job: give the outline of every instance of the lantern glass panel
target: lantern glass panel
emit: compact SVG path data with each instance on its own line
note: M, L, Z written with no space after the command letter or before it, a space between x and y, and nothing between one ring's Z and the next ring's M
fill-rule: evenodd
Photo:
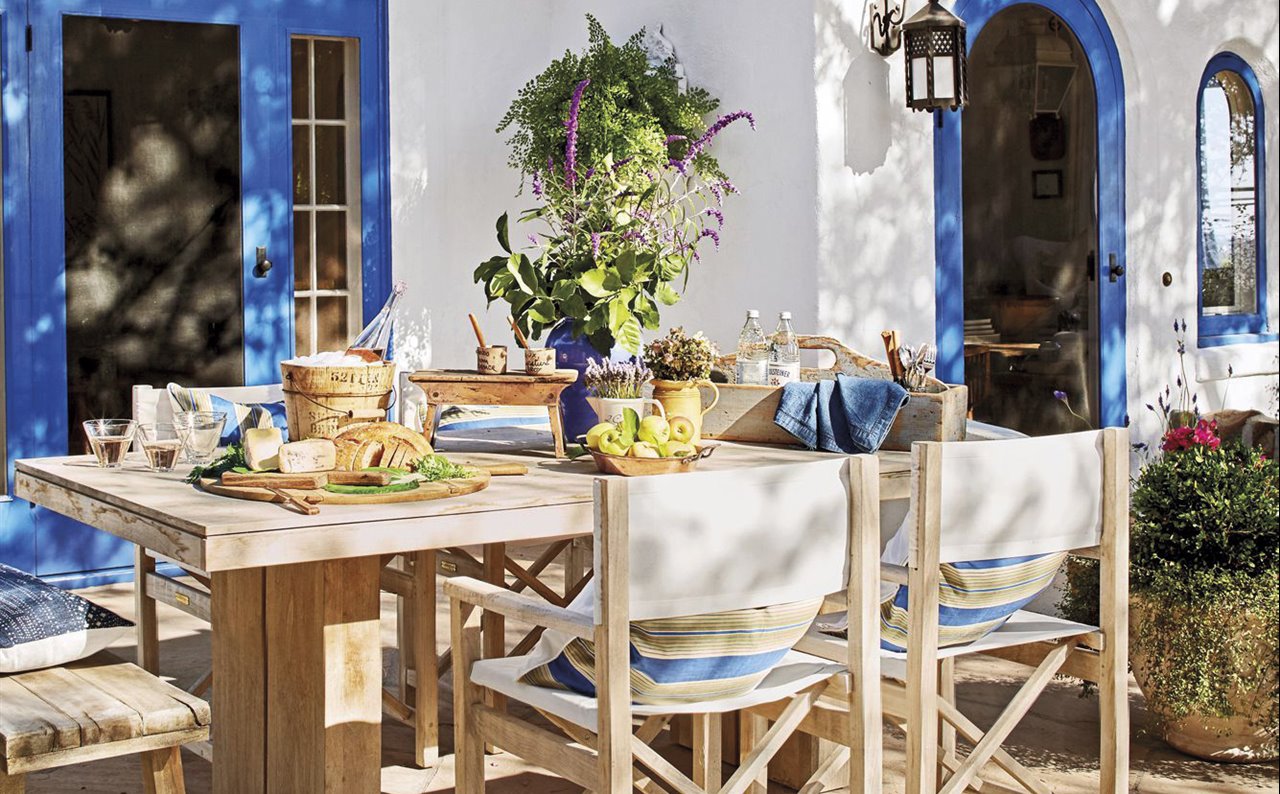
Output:
M950 100L954 98L955 94L954 88L955 82L954 62L950 56L942 55L934 57L934 98Z
M928 98L928 64L929 60L927 56L911 58L912 78L912 100L923 100Z

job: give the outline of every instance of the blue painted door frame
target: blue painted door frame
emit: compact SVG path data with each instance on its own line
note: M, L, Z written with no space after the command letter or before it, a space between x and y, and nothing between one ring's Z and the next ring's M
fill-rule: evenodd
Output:
M185 0L0 0L0 39L3 43L5 354L9 459L66 454L67 433L62 120L62 19L72 15L237 25L241 60L241 137L245 383L278 382L278 362L293 351L292 146L290 111L290 35L342 36L359 39L364 314L375 315L391 285L390 248L387 16L385 0L282 0L231 0L225 3ZM44 510L17 501L0 504L0 559L48 576L128 567L132 553L125 543ZM266 245L275 266L264 280L252 276L256 246Z
M1126 356L1126 276L1122 275L1113 283L1107 275L1111 263L1126 267L1125 168L1125 112L1122 64L1106 18L1093 0L1037 0L1026 4L1019 0L956 0L955 13L966 21L970 49L985 25L997 13L1014 5L1028 4L1043 7L1061 19L1073 32L1089 60L1097 99L1098 219L1099 392L1100 416L1103 426L1120 426L1126 422L1127 406ZM956 383L964 382L963 317L964 310L963 247L963 180L962 133L964 111L942 114L935 132L935 185L936 323L939 350L938 373L944 381Z

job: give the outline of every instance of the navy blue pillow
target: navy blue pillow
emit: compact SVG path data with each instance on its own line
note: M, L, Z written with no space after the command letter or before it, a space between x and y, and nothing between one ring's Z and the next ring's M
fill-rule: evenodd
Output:
M13 673L65 664L97 653L133 626L131 622L74 594L44 582L37 577L0 563L0 674Z

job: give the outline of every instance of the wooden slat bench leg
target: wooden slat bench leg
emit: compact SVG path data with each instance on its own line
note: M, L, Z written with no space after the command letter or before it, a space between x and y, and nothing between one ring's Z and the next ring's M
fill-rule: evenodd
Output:
M142 767L145 794L185 794L185 787L180 747L170 748L142 753L140 758Z

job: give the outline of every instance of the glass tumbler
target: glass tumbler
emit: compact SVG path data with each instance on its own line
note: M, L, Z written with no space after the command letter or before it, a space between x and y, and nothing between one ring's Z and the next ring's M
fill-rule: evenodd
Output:
M148 467L154 472L171 472L179 460L183 445L176 425L172 423L151 423L139 425L138 432Z
M137 427L136 422L130 419L96 419L83 422L83 427L99 467L104 468L119 468L122 464L133 440Z
M178 437L181 442L185 461L197 465L206 465L212 461L220 441L227 414L223 412L182 411L174 414L174 423Z

